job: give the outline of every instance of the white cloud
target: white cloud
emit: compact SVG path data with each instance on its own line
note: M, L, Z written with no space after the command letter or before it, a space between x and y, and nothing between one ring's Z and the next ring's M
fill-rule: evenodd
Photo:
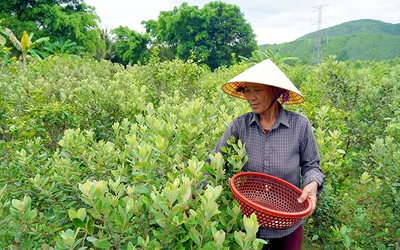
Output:
M239 6L244 15L245 19L250 23L257 37L259 44L289 42L309 33L317 30L318 10L314 7L329 4L322 10L322 28L326 28L349 21L363 19L374 19L392 23L400 23L400 1L396 0L387 0L383 2L379 0L336 0L331 2L324 0L281 0L277 1L241 0L226 0L222 2ZM169 11L185 2L192 6L195 5L201 8L207 3L212 1L200 0L149 0L145 1L131 0L84 0L87 4L96 7L96 11L102 21L102 25L110 29L115 28L121 25L126 26L139 32L145 32L141 22L152 19L157 20L160 11Z

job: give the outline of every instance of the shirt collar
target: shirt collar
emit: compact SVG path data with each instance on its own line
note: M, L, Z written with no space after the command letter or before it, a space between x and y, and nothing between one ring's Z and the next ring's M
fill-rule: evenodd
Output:
M277 119L272 128L276 128L281 124L289 128L290 127L287 116L286 111L280 103L278 103L279 107L279 113ZM252 115L249 126L250 125L254 123L259 124L257 125L261 126L259 122L259 115L258 115L251 111Z

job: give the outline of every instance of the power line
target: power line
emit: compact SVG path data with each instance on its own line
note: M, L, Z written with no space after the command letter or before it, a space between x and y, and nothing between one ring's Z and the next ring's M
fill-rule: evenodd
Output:
M311 65L319 64L321 62L323 54L321 40L321 36L322 16L322 12L325 7L329 5L330 4L327 4L323 5L315 6L316 10L312 12L314 12L318 11L318 19L316 25L317 23L316 41L314 46L312 58L311 63Z

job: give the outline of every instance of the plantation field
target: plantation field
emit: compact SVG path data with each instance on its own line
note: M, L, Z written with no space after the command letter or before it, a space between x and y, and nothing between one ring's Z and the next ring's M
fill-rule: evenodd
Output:
M218 68L214 72L191 61L177 60L164 63L153 57L147 65L126 68L106 61L61 57L30 65L25 69L1 69L0 85L0 249L261 249L262 245L255 235L258 228L255 218L243 218L228 186L229 179L245 163L245 145L233 140L225 155L212 154L210 166L204 162L217 141L233 118L251 110L245 101L232 98L222 92L221 84L249 67L244 64L236 64L228 68ZM297 65L284 71L306 97L306 103L284 107L305 114L311 121L321 156L321 165L327 178L315 212L305 223L305 238L304 249L400 249L400 59L377 62L368 61L339 62L332 57L315 66ZM203 182L205 170L212 174L206 189L195 189L193 184ZM187 205L191 206L186 220L183 214Z

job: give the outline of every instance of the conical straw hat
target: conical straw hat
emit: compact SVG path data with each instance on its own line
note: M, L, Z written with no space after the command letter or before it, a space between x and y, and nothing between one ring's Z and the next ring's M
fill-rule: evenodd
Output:
M251 67L245 71L233 78L222 86L223 91L232 96L244 99L246 98L241 90L245 83L255 83L278 87L279 88L287 90L289 95L285 99L287 100L282 100L283 95L278 98L279 103L292 104L296 104L301 103L305 100L303 96L297 88L283 72L269 59L267 59Z

